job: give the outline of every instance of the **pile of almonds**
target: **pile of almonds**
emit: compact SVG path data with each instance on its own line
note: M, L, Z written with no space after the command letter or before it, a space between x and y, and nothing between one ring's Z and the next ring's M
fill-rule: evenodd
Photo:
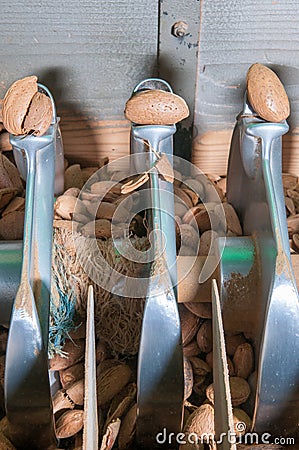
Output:
M214 393L212 380L213 364L212 312L211 303L188 302L179 305L181 321L184 358L185 384L185 420L184 433L196 433L200 436L205 433L214 435ZM243 334L230 335L226 333L225 338L231 394L236 435L244 434L250 430L251 419L242 408L248 399L251 391L250 380L254 375L254 354L252 345ZM239 420L247 425L241 432L237 427Z

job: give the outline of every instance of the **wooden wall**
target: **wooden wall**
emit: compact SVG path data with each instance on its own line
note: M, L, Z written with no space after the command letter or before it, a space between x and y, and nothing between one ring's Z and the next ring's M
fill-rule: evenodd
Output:
M83 157L94 160L106 153L114 158L128 153L128 124L124 121L123 112L125 101L129 98L134 87L143 78L156 75L157 70L158 22L158 0L74 0L70 1L62 0L34 1L2 0L1 4L0 25L1 35L0 98L12 82L19 78L33 74L38 75L40 81L48 86L54 95L61 121L66 154Z
M268 65L277 71L285 85L291 101L290 133L284 140L284 170L299 174L299 4L298 0L160 0L51 0L45 2L1 0L0 28L1 32L0 98L14 80L32 74L37 74L40 81L48 86L54 94L61 120L66 155L82 161L95 161L105 155L114 159L129 153L129 125L123 118L124 105L136 83L145 78L159 74L171 83L175 91L188 99L194 118L193 161L205 172L225 173L231 132L236 116L241 109L246 71L252 63L257 61ZM171 26L178 20L185 20L189 26L186 36L176 39L171 33ZM176 153L187 157L190 152L178 142ZM182 125L189 129L190 122Z

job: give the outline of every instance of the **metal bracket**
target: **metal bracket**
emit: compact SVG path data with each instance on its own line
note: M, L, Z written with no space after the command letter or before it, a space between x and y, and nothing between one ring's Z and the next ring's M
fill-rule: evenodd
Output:
M160 0L159 46L158 53L158 58L159 76L169 82L175 93L183 97L186 101L190 110L190 116L181 123L175 138L175 154L190 160L193 131L193 122L195 102L197 73L198 39L200 12L200 2L197 0L192 0L188 2L174 2L170 0Z

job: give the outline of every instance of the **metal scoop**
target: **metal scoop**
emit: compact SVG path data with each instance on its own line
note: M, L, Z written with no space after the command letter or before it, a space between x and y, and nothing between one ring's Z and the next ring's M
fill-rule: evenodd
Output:
M281 151L281 136L288 131L287 122L269 123L257 118L245 99L244 110L240 115L233 135L230 152L227 185L227 199L235 208L240 218L246 238L227 238L220 265L221 281L221 299L223 307L224 329L233 332L245 332L252 337L255 346L256 362L256 382L252 381L252 398L247 406L253 417L254 430L261 433L268 432L272 435L293 435L298 430L299 410L299 306L298 295L291 262L282 182Z
M55 156L57 121L54 102L52 96L44 86L39 85L42 90L46 92L51 99L53 110L53 120L46 134L39 137L31 135L27 136L16 136L10 135L10 141L15 150L26 157L27 177L25 218L21 280L15 299L10 324L6 357L5 380L5 403L12 441L19 448L45 449L55 442L52 408L49 383L47 348L48 338L52 243L53 206L54 200Z
M172 280L169 274L166 253L167 246L175 246L175 241L170 240L172 235L163 226L161 208L161 181L155 169L150 174L150 181L152 209L153 245L156 258L152 265L152 272L148 282L148 288L143 320L138 365L137 428L137 440L139 448L145 449L162 448L171 449L172 445L166 440L163 447L159 439L159 434L164 432L177 434L181 431L184 387L183 362L180 321L176 297ZM148 142L150 159L153 164L160 149L160 143L169 138L176 130L175 125L169 126L141 126L133 125L132 130L133 137ZM164 232L165 240L163 240L162 233Z

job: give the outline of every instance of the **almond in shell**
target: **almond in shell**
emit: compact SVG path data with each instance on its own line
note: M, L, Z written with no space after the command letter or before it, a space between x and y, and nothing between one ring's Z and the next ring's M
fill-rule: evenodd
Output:
M158 125L163 125L174 124L189 116L189 110L187 104L182 98L172 93L161 90L145 90L147 91L142 91L135 94L127 101L125 108L125 117L132 122L137 124Z
M121 450L125 450L129 448L133 441L135 433L136 428L137 412L137 404L134 404L130 409L124 418L121 424L120 431L119 429L118 444L118 449Z
M247 93L248 99L254 110L261 118L271 122L279 122L286 119L290 113L290 106L288 97L283 85L277 75L269 68L261 64L257 63L250 67L247 73Z
M68 410L59 417L56 422L56 435L58 439L68 438L75 435L77 433L83 428L83 418L84 410Z
M132 374L131 370L128 365L122 364L118 364L109 368L103 372L97 370L97 392L98 404L99 406L107 404L116 395L123 389L130 380Z
M239 345L236 350L233 357L233 362L235 369L235 375L242 378L247 379L253 370L254 368L254 358L252 346L247 342Z

